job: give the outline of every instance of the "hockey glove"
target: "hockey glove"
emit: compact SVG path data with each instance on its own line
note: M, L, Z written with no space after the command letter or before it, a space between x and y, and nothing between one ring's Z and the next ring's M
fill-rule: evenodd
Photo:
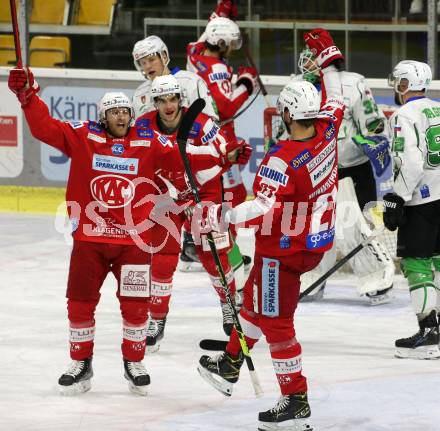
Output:
M252 154L252 147L245 141L241 139L240 141L241 141L243 145L237 150L237 153L235 162L238 164L242 165L246 165L250 159L250 158Z
M362 135L357 135L352 138L353 142L361 147L364 153L368 156L377 176L381 176L391 163L389 139L385 136L381 135L375 135L363 137Z
M401 197L394 193L388 193L383 197L384 209L383 219L385 227L391 231L395 231L399 227L403 226L406 221L404 213L404 201Z
M10 71L8 81L8 86L12 92L16 94L18 99L20 102L22 107L26 106L34 95L38 92L40 88L34 79L34 76L29 68L24 69L20 68L15 68Z
M246 87L249 95L252 95L256 89L258 85L257 78L258 72L255 68L251 67L246 67L242 66L238 68L237 75L237 81L236 85L238 86L242 84Z
M211 15L210 19L212 19L218 17L223 17L228 18L232 20L236 20L238 16L238 14L237 5L235 1L227 0L218 0L217 5L215 10Z
M224 221L229 217L228 214L231 210L228 204L215 204L207 206L200 207L196 207L193 213L193 221L195 217L198 222L200 229L200 233L205 234L211 232L219 232L223 233L228 231L228 223Z
M328 31L321 28L317 28L304 34L304 39L308 48L310 49L315 57L315 61L319 67L324 68L335 62L339 63L344 60L344 57L334 42Z

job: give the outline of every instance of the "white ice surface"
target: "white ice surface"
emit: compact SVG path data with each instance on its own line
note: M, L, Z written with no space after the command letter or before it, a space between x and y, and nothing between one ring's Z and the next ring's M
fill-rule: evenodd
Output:
M257 412L274 406L279 393L267 347L263 339L254 350L253 359L265 393L263 398L255 399L245 365L231 399L223 397L198 376L196 365L201 353L197 342L202 338L223 338L218 302L205 274L176 274L174 292L165 337L160 352L145 359L152 381L148 397L139 397L129 393L123 372L120 350L121 320L115 295L115 281L109 276L102 289L102 297L96 314L97 328L94 359L94 375L91 392L75 397L63 397L58 394L56 381L69 363L65 293L70 248L55 229L52 216L0 215L0 430L89 431L184 431L257 430ZM416 321L409 304L409 298L403 279L397 278L396 298L393 303L373 308L355 294L355 280L349 276L339 275L330 280L323 302L300 304L296 317L296 330L303 347L303 367L308 378L313 421L317 431L387 431L440 431L440 361L397 360L392 356L395 338L412 335L416 330ZM251 249L250 238L242 240L244 248Z

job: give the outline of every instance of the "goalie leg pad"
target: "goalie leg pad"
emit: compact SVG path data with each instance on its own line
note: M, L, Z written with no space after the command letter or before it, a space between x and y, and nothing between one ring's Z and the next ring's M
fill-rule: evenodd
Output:
M436 309L437 305L438 287L437 289L434 283L434 275L432 269L432 258L411 258L407 257L402 259L401 264L404 275L408 282L411 298L411 300L414 311L419 317L428 316L432 310Z

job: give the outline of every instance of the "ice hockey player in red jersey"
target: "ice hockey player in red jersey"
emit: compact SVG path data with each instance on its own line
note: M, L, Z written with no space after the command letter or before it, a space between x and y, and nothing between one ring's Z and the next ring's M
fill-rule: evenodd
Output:
M235 86L232 85L233 70L226 62L234 50L238 50L242 43L240 30L237 24L232 20L236 18L237 11L232 1L221 0L218 5L215 12L211 15L210 20L203 34L197 42L189 44L187 50L187 69L196 73L204 79L216 104L220 121L224 122L231 119L223 127L231 137L235 139L235 133L233 117L257 88L257 71L251 67L240 67L237 72L237 81ZM237 165L223 175L223 185L225 192L233 195L226 195L227 200L234 206L244 201L248 195Z
M150 262L149 248L136 246L151 244L150 228L154 223L149 218L152 209L156 207L154 198L158 191L153 181L157 169L162 168L184 171L178 148L164 136L140 125L132 127L133 111L130 100L122 93L106 93L98 105L99 122L63 122L51 117L47 106L36 94L39 89L30 70L16 68L10 72L8 84L10 89L16 93L33 136L43 142L58 149L72 159L66 194L66 199L74 240L66 295L69 325L71 365L58 381L61 393L72 394L88 391L91 387L95 324L95 310L100 298L100 289L108 273L112 272L118 283L117 295L123 320L122 354L125 376L132 392L142 395L146 394L150 378L142 362L145 352L146 326L149 296ZM213 146L211 154L191 155L192 149L200 153L199 147L188 145L187 151L199 182L203 185L203 177L215 167L223 157ZM186 184L183 180L175 184Z
M150 312L150 318L147 333L147 347L150 352L157 351L164 335L164 331L171 295L173 276L176 268L181 247L180 236L175 237L171 235L165 227L158 224L152 230L153 246L158 248L152 258L152 276ZM176 78L172 74L155 77L152 83L151 96L157 110L145 114L137 119L136 124L149 128L167 137L173 141L186 108L182 107L182 89ZM189 136L189 141L192 145L199 146L210 145L220 147L229 147L224 152L233 154L238 163L247 163L251 153L251 148L243 141L237 142L234 138L227 141L222 131L212 119L202 112L196 119ZM223 317L223 327L228 336L232 329L232 317L223 292L215 264L210 252L205 235L195 235L196 251L202 264L210 276L212 284L219 295ZM222 191L220 173L225 171L224 167L218 166L212 168L208 175L215 178L209 181L206 177L204 186L200 190L201 199L206 202L215 203L222 203ZM235 294L235 285L233 272L227 254L231 247L229 233L218 233L216 239L221 261L227 276L231 293ZM156 173L155 183L162 184L161 189L165 194L168 190L167 184L175 181L176 175L184 176L184 172L176 173L175 169L158 169ZM184 223L187 231L191 233L191 225L182 211L178 214L170 215L179 233ZM192 201L192 195L170 189L170 193L176 201L177 205L185 205ZM234 150L240 146L240 153Z
M310 408L307 397L307 383L301 367L301 347L296 337L293 319L299 296L300 275L316 266L333 243L337 184L337 149L336 140L344 109L341 85L335 65L340 65L342 56L328 32L322 29L316 29L304 35L306 43L315 54L321 68L323 84L322 103L315 87L307 81L292 81L281 91L278 101L278 109L290 135L288 139L280 141L268 151L259 168L254 184L255 200L246 202L232 209L219 205L210 207L204 218L204 224L214 231L222 231L228 223L243 223L257 228L254 267L244 289L244 301L240 314L240 320L249 348L253 347L263 333L266 338L282 395L275 407L259 414L259 430L271 430L286 429L300 431L313 430L308 422ZM200 375L225 395L231 395L233 384L237 382L244 357L240 345L237 333L234 328L225 352L215 357L201 356L198 368Z

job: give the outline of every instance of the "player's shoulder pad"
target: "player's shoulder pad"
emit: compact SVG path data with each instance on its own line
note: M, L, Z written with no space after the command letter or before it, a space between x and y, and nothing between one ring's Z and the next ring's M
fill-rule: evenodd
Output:
M349 72L344 70L340 72L340 76L342 84L345 85L356 85L359 81L364 80L366 80L364 76L358 73L354 72Z
M271 156L272 157L265 158L260 166L259 170L257 175L262 178L262 182L263 181L270 184L286 186L289 177L285 174L288 167L288 164L283 159L279 157Z
M145 80L142 84L137 87L134 93L133 99L135 97L143 96L141 95L149 94L151 89L151 81L149 80Z

